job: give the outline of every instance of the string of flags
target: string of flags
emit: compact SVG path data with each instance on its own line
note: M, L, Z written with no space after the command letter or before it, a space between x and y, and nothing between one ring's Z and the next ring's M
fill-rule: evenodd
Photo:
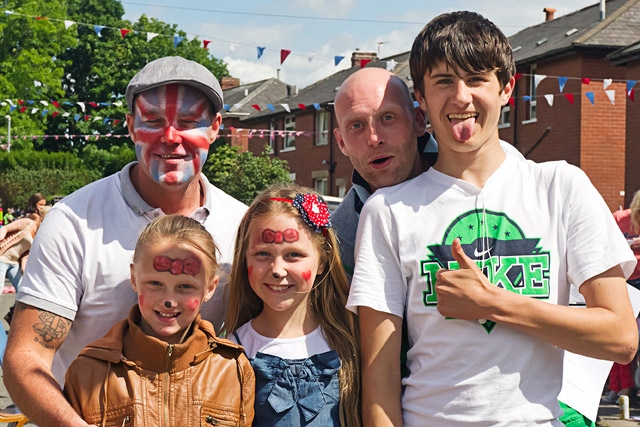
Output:
M102 37L102 30L107 29L117 30L123 40L129 33L138 34L146 35L146 41L149 42L158 36L168 38L173 40L173 47L176 48L186 38L178 35L170 35L170 36L152 32L145 32L122 28L103 25L82 23L70 20L65 20L42 16L37 16L24 14L5 9L3 13L7 16L14 15L21 16L38 20L46 20L54 22L62 22L67 31L73 25L91 27L98 37ZM193 38L200 37L202 38L202 46L205 50L215 40L229 43L229 52L234 52L239 46L250 46L244 43L230 41L222 39L210 38L204 38L198 35L193 35ZM288 49L280 49L280 64L282 65L292 51ZM262 46L257 46L258 60L263 56L265 50L278 50L269 48ZM314 53L306 54L298 54L294 53L294 55L305 56L309 62L319 57ZM337 66L346 57L336 54L333 58L334 65ZM322 60L328 60L325 58L318 58Z

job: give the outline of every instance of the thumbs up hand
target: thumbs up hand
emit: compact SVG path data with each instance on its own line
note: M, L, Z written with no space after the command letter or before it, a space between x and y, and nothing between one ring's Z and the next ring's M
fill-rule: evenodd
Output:
M463 251L460 240L456 238L452 244L451 249L453 257L458 262L460 269L454 270L440 269L436 274L436 291L438 303L437 309L444 316L470 320L481 319L490 319L493 312L493 305L501 290L492 284L473 261Z

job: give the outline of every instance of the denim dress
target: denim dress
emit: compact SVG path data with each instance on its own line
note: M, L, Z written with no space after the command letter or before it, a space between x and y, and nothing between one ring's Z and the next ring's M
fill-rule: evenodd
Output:
M280 426L312 426L317 427L340 426L339 415L339 386L338 371L340 367L340 360L338 354L334 349L308 358L292 360L258 352L251 361L256 378L255 413L253 427Z

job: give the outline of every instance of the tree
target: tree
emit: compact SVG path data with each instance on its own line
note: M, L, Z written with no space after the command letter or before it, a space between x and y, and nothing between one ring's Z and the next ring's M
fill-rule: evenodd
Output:
M263 153L258 157L249 152L240 152L239 147L232 147L225 143L213 144L208 159L203 168L203 172L212 183L227 193L246 204L250 204L258 193L273 183L290 182L289 175L289 169L286 161L269 155L269 148L265 147Z

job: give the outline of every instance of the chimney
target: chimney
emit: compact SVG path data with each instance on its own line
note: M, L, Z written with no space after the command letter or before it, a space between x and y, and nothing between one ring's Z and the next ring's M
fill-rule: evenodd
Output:
M550 21L554 19L554 15L556 11L556 9L547 7L542 10L546 13L545 21Z
M365 60L367 62L377 59L377 52L364 52L357 49L352 53L351 62L352 67L358 66L359 68L361 65L361 60Z
M222 77L221 82L220 80L221 88L223 92L224 90L239 86L240 82L239 78L229 77Z

